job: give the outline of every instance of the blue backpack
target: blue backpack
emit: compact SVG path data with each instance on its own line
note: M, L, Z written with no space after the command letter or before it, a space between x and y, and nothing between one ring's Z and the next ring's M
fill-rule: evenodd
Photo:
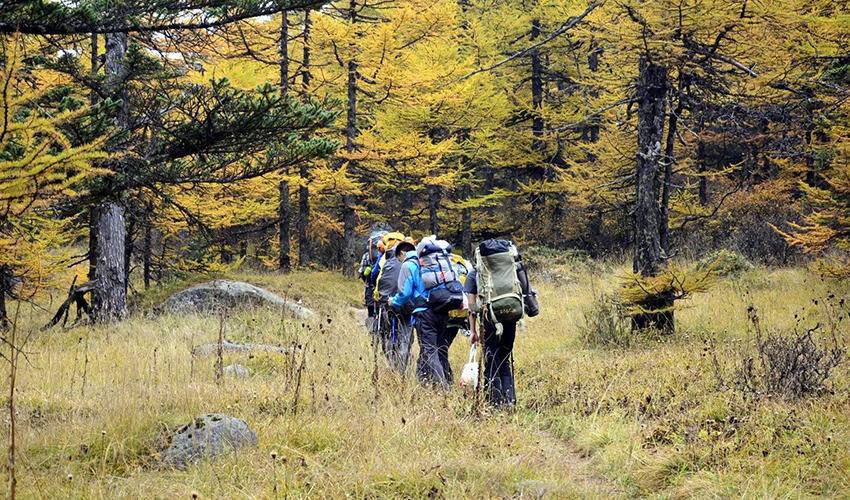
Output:
M464 300L464 293L463 286L455 270L451 257L451 246L446 247L433 244L428 244L420 251L419 262L421 278L425 287L427 299L427 307L437 312L451 311L463 308Z

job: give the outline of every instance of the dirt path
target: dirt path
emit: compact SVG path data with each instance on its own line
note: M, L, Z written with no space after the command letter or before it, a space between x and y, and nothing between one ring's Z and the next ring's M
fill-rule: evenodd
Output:
M586 498L627 498L619 486L595 470L592 460L584 455L569 440L558 437L538 420L519 418L514 419L509 417L510 424L521 435L525 435L528 442L536 443L534 453L527 453L522 456L522 462L537 472L534 476L517 484L515 498L561 498L565 497ZM365 324L367 313L365 309L350 307L349 312L358 324ZM417 358L415 351L412 359Z
M550 431L534 423L529 425L518 424L539 442L541 457L549 466L561 470L563 475L575 485L577 494L584 498L622 498L627 497L616 484L600 474L595 470L591 460L585 456L573 445L568 441L556 436Z

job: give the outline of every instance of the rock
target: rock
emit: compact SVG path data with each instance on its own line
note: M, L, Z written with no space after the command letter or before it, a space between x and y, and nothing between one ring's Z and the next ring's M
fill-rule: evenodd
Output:
M291 348L278 345L249 343L250 344L239 344L224 340L222 343L222 352L229 352L246 353L260 351L282 353L286 353L291 352ZM218 343L208 343L195 346L192 350L193 355L209 355L216 354L218 349Z
M532 480L527 480L517 483L516 488L519 497L538 498L543 498L547 496L549 492L553 491L555 489L553 484L544 481Z
M257 436L248 426L245 421L223 414L216 413L199 416L192 422L182 427L173 437L170 445L162 454L164 464L181 469L192 463L204 458L212 458L237 449L256 446L257 442Z
M160 311L176 313L213 312L221 307L225 308L267 306L284 308L292 313L295 318L302 320L310 319L315 316L314 312L298 303L286 300L278 295L256 286L248 283L225 280L217 280L199 284L174 294L170 297L158 308Z
M367 324L368 312L366 309L361 308L349 307L349 311L350 313L358 323L358 324L365 325Z
M249 377L251 373L248 368L240 364L232 364L224 367L223 372L225 376L236 378L245 378Z

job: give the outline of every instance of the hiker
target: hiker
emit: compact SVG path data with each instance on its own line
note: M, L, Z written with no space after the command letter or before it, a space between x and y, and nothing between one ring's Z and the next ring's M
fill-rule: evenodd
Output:
M449 384L453 383L453 373L450 365L448 356L450 348L459 331L465 331L467 336L469 335L469 309L468 307L450 311L446 332L442 342L439 348L440 361ZM458 280L464 286L471 268L468 263L460 254L452 253L450 257Z
M378 280L379 274L388 260L392 260L395 256L395 245L406 238L401 232L390 232L383 235L379 244L382 249L382 255L373 267L371 273L371 278L373 285L376 285ZM374 299L377 299L377 291L373 291Z
M513 407L516 402L516 395L512 359L512 352L515 339L517 322L526 314L531 317L539 313L535 291L531 288L526 271L518 251L511 241L490 239L480 243L475 252L475 268L466 278L465 289L473 315L471 343L477 343L480 335L484 348L484 386L488 402L495 407Z
M376 314L376 321L372 324L371 332L374 336L375 346L379 343L384 347L384 337L387 315L390 309L386 303L386 299L394 293L395 285L389 286L390 280L384 280L384 289L386 293L382 295L379 291L379 281L382 277L382 273L385 266L389 263L390 265L389 272L397 274L398 266L394 264L398 261L395 257L395 249L397 242L404 238L403 234L396 232L392 232L384 234L380 243L384 250L383 254L373 268L371 275L371 280L373 284L373 301L375 302Z
M376 231L371 234L367 242L367 251L362 255L358 271L358 275L364 282L364 304L367 310L367 326L371 329L375 316L376 311L373 297L374 287L374 282L372 279L372 273L375 266L383 255L384 248L383 237L388 232L384 231Z
M391 250L387 250L376 281L375 298L378 309L378 326L384 353L392 367L401 373L406 371L412 339L411 311L412 307L406 306L397 311L393 310L389 305L389 301L398 291L398 277L406 255L409 251L415 251L415 247L411 241L406 241L402 236Z
M451 247L447 243L432 236L423 239L415 249L407 252L398 279L398 292L390 301L391 307L398 312L409 303L413 305L413 320L420 346L420 354L417 363L416 374L418 382L448 388L449 384L439 353L440 346L446 344L444 339L448 322L448 312L463 306L463 287L456 278L450 258Z

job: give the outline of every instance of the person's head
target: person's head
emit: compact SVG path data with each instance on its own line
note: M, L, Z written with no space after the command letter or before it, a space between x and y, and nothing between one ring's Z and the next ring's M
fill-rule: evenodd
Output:
M391 232L384 235L382 240L384 244L387 249L391 249L395 247L398 242L404 240L404 235L399 232Z
M383 240L379 240L376 245L379 252L384 253L386 248L385 244L384 244Z
M416 249L414 244L406 240L402 240L396 244L395 249L395 253L397 258L404 260L407 253Z

